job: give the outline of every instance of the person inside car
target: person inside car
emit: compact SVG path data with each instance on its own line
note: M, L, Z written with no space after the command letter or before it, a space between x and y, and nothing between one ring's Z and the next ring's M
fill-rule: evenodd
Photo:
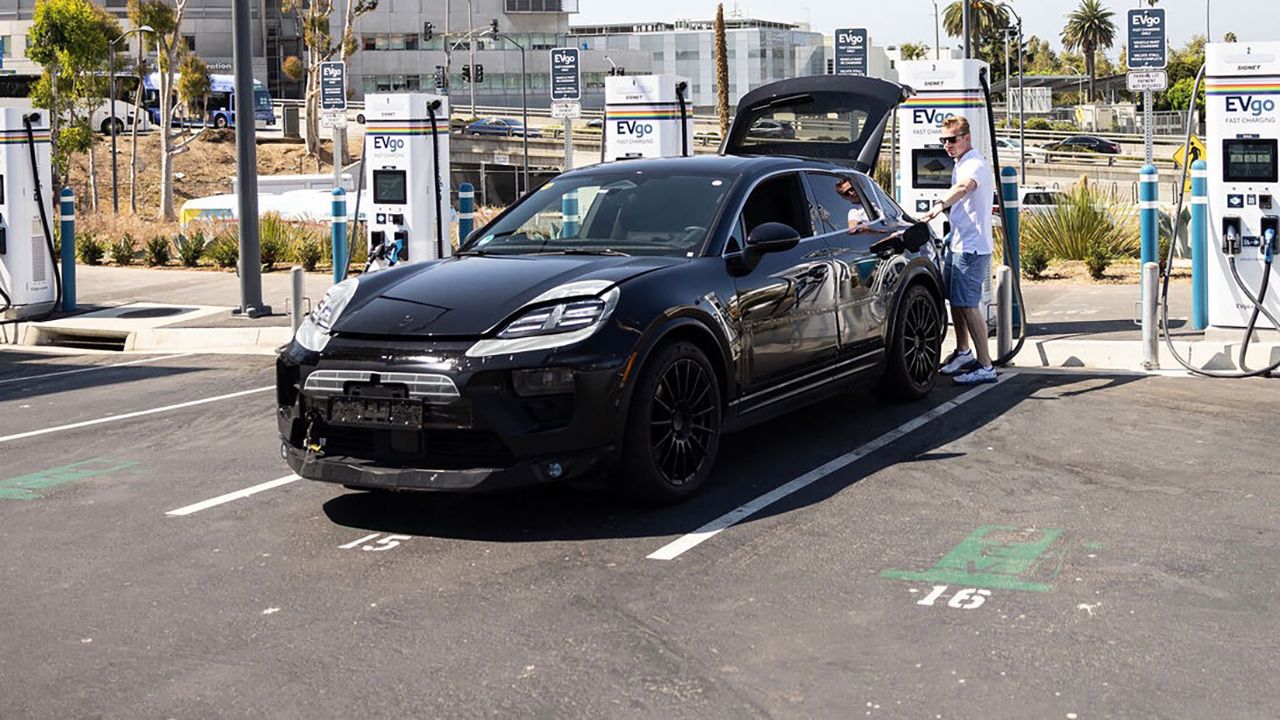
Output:
M847 178L841 178L837 183L836 187L837 193L852 203L847 215L848 234L852 234L862 231L869 224L869 216L861 201L860 197L855 189L851 180Z

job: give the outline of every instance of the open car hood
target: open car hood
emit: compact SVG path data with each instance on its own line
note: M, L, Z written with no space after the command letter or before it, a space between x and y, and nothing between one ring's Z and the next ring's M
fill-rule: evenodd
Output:
M886 127L897 105L913 93L909 87L877 78L825 75L796 78L770 83L746 94L739 102L733 123L722 147L722 153L734 155L777 155L796 156L837 163L866 173L875 168Z

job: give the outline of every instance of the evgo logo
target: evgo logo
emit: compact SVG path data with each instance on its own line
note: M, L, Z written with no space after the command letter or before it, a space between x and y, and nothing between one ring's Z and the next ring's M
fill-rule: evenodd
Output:
M930 125L934 127L940 128L945 120L956 115L955 113L943 110L927 109L913 109L913 123L917 125Z
M864 43L864 38L861 34L845 33L841 33L837 39L838 44L845 45L852 45L859 46Z
M1275 101L1267 98L1256 98L1252 96L1226 96L1226 113L1247 113L1255 118L1264 114L1273 112L1276 107Z
M631 135L638 139L642 139L647 136L652 135L654 131L653 125L649 123L634 121L617 121L616 129L618 134L623 135Z
M376 150L387 150L393 152L398 152L404 149L405 145L405 141L401 138L378 135L373 137L373 148Z

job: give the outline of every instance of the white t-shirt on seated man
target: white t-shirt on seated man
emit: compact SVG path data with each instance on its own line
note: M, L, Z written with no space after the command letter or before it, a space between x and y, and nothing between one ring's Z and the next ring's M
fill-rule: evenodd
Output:
M836 185L836 190L838 194L850 202L851 206L847 214L847 227L850 234L860 232L870 221L869 215L853 185L852 181L847 178L841 178Z
M993 248L991 199L994 195L994 178L991 168L979 150L973 146L968 119L954 115L943 121L941 143L954 162L953 185L941 203L921 219L926 223L948 209L952 228L951 251L948 270L948 295L956 337L956 349L944 362L939 372L953 377L958 384L994 383L997 379L989 351L986 320L979 306L983 281L990 275L990 260ZM971 350L971 340L977 358Z

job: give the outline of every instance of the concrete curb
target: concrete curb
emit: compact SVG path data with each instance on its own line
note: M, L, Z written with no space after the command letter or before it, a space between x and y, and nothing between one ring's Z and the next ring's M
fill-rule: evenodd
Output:
M1029 339L1010 365L1016 368L1065 368L1142 371L1142 346L1139 340ZM1238 342L1194 341L1176 340L1172 343L1175 350L1191 365L1217 371L1239 371L1236 361L1240 346ZM1280 343L1255 343L1251 346L1246 359L1251 368L1256 369L1280 360ZM1158 347L1159 370L1184 370L1162 341ZM953 340L944 343L943 354L949 353L954 346Z
M158 328L135 331L126 341L125 350L137 352L194 352L214 354L255 354L274 355L280 346L287 344L292 339L292 330L288 327L266 327L262 328Z

